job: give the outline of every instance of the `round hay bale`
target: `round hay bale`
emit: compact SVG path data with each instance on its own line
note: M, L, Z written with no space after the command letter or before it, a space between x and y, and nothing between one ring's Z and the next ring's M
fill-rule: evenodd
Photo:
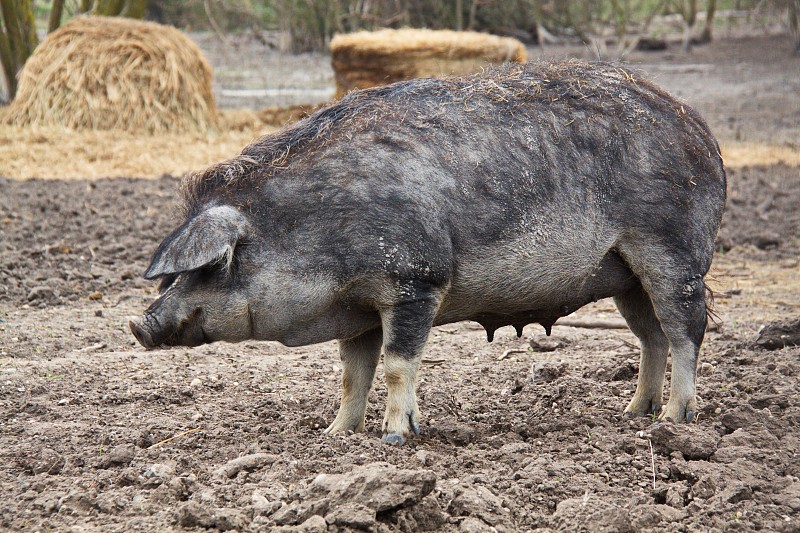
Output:
M411 29L385 30L335 35L331 42L330 47L337 88L337 99L352 89L370 87L413 78L468 74L477 71L488 63L525 62L527 57L524 45L516 39L475 32L460 32L445 30Z
M3 115L2 122L15 125L58 125L76 129L121 129L131 131L204 131L217 125L217 115L211 80L211 70L198 47L186 36L175 28L154 23L114 17L87 16L74 18L58 30L48 35L26 62L20 74L17 95Z

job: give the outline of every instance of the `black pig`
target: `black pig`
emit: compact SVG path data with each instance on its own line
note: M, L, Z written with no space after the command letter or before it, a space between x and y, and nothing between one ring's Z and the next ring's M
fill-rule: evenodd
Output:
M661 416L681 422L695 417L696 365L707 322L704 276L708 273L726 196L725 174L717 143L697 112L619 65L568 62L496 68L479 75L449 79L421 79L355 92L298 123L251 143L239 156L185 179L186 221L160 244L144 277L162 279L160 296L130 328L144 347L262 339L297 346L338 339L343 367L343 402L327 433L363 430L367 398L382 349L388 393L382 441L397 444L420 429L415 383L423 349L432 326L465 320L478 321L491 337L497 327L541 323L548 331L555 321L590 302L611 296L643 346L638 385L625 413L639 416L660 411L667 353L672 353L671 391Z

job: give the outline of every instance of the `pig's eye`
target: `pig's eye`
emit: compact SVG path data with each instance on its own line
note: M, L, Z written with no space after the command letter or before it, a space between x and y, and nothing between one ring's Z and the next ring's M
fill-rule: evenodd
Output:
M202 283L215 282L220 282L233 276L234 269L232 264L229 269L228 265L222 262L217 262L205 266L193 272L197 281Z
M161 278L158 289L159 293L162 293L172 286L176 280L178 276L177 274L170 274Z

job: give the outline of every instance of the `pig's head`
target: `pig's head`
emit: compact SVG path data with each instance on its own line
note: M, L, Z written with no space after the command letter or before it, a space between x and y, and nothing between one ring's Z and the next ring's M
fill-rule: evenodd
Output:
M247 288L237 273L247 267L244 249L251 228L243 214L232 206L214 206L205 209L168 235L155 252L151 263L144 275L146 279L161 279L160 296L140 317L130 320L130 330L145 348L152 348L163 344L193 346L220 340L235 342L251 338L253 334L253 323L247 296Z

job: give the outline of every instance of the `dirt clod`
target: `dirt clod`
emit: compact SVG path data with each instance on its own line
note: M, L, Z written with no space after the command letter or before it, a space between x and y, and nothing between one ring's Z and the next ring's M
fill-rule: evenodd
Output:
M218 479L234 478L239 472L244 471L249 472L273 463L278 459L276 455L264 453L256 453L239 457L230 461L220 468L214 471L214 477Z
M463 485L456 488L448 509L449 513L454 516L468 516L479 519L485 526L501 526L505 528L513 526L508 511L503 505L502 500L485 487L477 485Z
M451 444L458 446L465 446L474 441L476 437L476 432L475 428L465 423L449 419L445 419L437 422L427 429L431 436L435 436Z
M30 455L22 455L17 457L17 464L24 470L31 474L39 474L43 473L50 474L59 474L64 468L66 461L63 455L50 448L45 447Z
M97 467L103 469L114 466L127 465L132 462L136 454L136 446L133 444L123 444L115 447L110 450L105 454L101 456L97 463Z
M669 453L676 451L680 452L686 459L707 459L716 451L720 438L719 434L712 430L685 424L677 425L667 421L654 423L643 435L650 439L654 446Z
M349 502L360 503L378 512L382 512L415 504L432 491L436 482L436 475L431 470L413 470L399 469L392 465L384 463L374 463L354 468L351 472L344 474L320 474L313 480L305 499L316 499L320 505L329 508Z
M363 530L369 530L374 528L376 523L376 515L375 510L365 505L353 502L349 502L335 508L325 516L325 523L335 525L341 527Z
M27 299L29 302L38 301L46 303L58 303L58 298L53 289L47 286L38 286L33 288L28 292Z
M756 340L757 345L768 350L775 350L784 348L790 346L800 346L800 318L782 321L775 321L768 324L760 331Z

